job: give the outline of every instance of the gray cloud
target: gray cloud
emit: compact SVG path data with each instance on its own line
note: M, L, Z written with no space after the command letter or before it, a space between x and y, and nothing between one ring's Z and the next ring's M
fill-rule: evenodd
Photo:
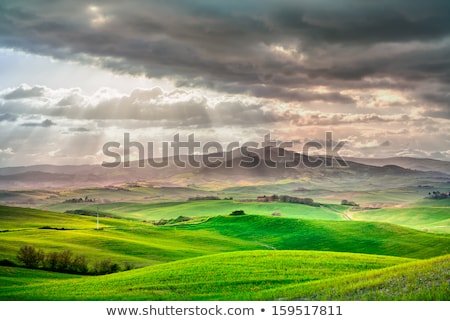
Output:
M75 128L69 128L69 131L72 132L89 132L90 130L86 128L82 127L79 127Z
M7 113L5 114L0 114L0 122L3 121L8 121L13 122L17 120L17 116L13 114Z
M148 125L168 128L185 127L205 128L231 126L259 126L268 125L279 122L286 122L296 126L323 126L359 123L399 122L424 120L424 118L414 118L405 114L387 115L372 113L353 113L308 111L298 110L294 107L281 109L277 109L269 103L243 102L239 98L229 99L221 99L213 103L206 96L201 96L178 90L165 92L159 88L135 90L128 95L123 95L119 97L109 97L107 93L102 99L98 99L92 102L92 96L84 96L67 88L65 96L61 98L59 93L46 87L47 95L43 96L45 102L34 106L30 105L28 101L16 100L12 103L7 102L0 107L1 111L8 113L14 110L25 116L56 117L72 120L103 120L122 121L126 120L147 121ZM322 97L336 96L338 102L340 97L334 93L328 94L322 94L313 92L304 91L298 96L307 97L303 100L326 100ZM41 123L26 123L22 125L30 127L36 126L48 127L56 124L48 119ZM76 132L89 131L83 127L72 127L68 131ZM343 102L348 98L342 97ZM59 99L53 96L58 95Z
M22 86L17 88L5 95L4 94L4 99L9 100L21 99L26 98L31 98L38 97L42 96L44 92L44 88L42 87L32 87L28 88Z
M444 93L429 93L422 95L423 98L428 101L436 104L445 106L450 107L450 93L448 92Z
M291 119L292 123L298 126L319 126L340 125L351 124L388 123L412 121L420 121L424 118L413 118L405 114L393 115L362 114L354 114L334 113L336 114L313 112L315 113L310 113L298 115L290 115L286 118Z
M237 84L231 84L207 82L202 79L195 79L193 80L179 81L177 85L182 86L196 87L200 86L209 87L217 90L235 94L246 94L254 97L263 98L273 98L285 101L308 102L320 101L347 104L354 104L354 99L339 92L332 92L322 93L301 88L292 89L280 86L270 85L260 85L262 84L244 86Z
M224 2L200 0L131 0L126 3L116 0L89 1L18 0L12 1L0 0L0 47L105 68L116 73L168 79L186 92L138 89L130 94L88 95L77 89L52 89L36 86L22 86L2 92L0 99L0 129L10 145L19 157L21 145L39 154L41 138L29 137L29 127L52 127L56 123L66 129L62 139L51 136L51 130L44 131L48 140L60 141L62 146L73 138L81 148L87 135L102 134L94 128L100 128L109 134L127 128L144 131L148 128L189 130L194 127L207 135L217 129L230 136L253 134L270 130L284 131L286 139L296 134L300 137L317 135L317 128L332 128L346 137L361 137L361 151L380 150L386 153L411 148L411 155L424 146L424 156L448 150L448 136L450 69L450 2L446 0L337 1L327 0L232 0ZM45 149L52 155L73 155L66 151L55 152L55 144ZM85 152L94 153L102 141L100 135L96 145ZM23 126L9 126L19 118Z
M29 127L50 127L55 125L57 124L48 119L45 120L41 122L32 122L24 123L20 126Z
M284 121L287 119L280 113L269 110L263 105L252 104L248 105L237 101L231 102L222 102L217 104L213 110L210 110L210 117L215 119L215 123L220 123L224 125L235 125L246 126L260 124L265 124L274 123L280 121Z
M180 80L179 84L190 84L196 86L212 86L216 89L231 92L239 87L241 91L261 97L277 98L289 101L335 101L352 105L352 100L339 92L310 97L302 92L309 86L318 85L343 87L354 86L366 77L390 77L399 81L418 82L433 79L445 83L450 83L450 45L447 40L450 34L450 2L442 0L424 1L414 0L379 1L374 2L346 0L338 3L329 0L307 1L230 1L225 3L195 0L185 1L130 1L125 5L120 1L98 1L96 10L90 10L91 1L39 1L32 4L26 0L0 1L0 45L63 59L70 59L101 66L119 73L144 74L150 77L170 76ZM378 44L392 44L381 51L376 48ZM403 49L396 51L395 44L403 45ZM191 79L201 79L197 83Z
M429 109L423 114L426 116L437 118L450 119L450 108L448 107L441 107L443 108Z
M281 6L275 10L275 20L278 25L300 36L306 36L314 41L318 39L328 42L343 43L368 43L402 41L439 38L450 33L449 12L450 7L447 1L429 1L427 5L417 0L410 1L400 0L393 1L383 0L375 2L359 1L342 1L338 3L327 0L319 0L297 3L293 2L285 6Z
M425 116L433 117L435 118L450 119L450 96L449 92L450 88L448 85L447 87L443 87L438 89L433 92L426 92L420 95L420 98L426 103L428 107L424 113Z

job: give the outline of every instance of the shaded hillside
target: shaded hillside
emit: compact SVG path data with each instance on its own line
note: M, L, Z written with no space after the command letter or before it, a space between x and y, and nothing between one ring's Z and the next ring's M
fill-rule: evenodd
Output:
M179 156L178 161L173 157L162 159L144 160L131 162L129 168L124 168L122 164L116 167L109 168L98 165L66 166L39 165L35 166L0 169L0 189L47 188L97 186L143 181L163 182L170 185L204 184L216 180L220 180L225 177L252 182L257 182L263 179L267 181L275 181L288 178L315 177L348 177L363 178L369 176L414 176L421 177L431 174L395 165L374 166L351 161L346 162L323 156L308 156L278 148L264 148L251 150L237 149L230 152L205 155L187 156ZM149 162L161 162L165 161L169 165L161 168L150 166ZM178 166L181 161L187 166Z
M345 157L346 160L368 165L377 166L394 165L409 169L423 171L435 171L450 174L450 162L426 158L399 157L385 158L357 158Z

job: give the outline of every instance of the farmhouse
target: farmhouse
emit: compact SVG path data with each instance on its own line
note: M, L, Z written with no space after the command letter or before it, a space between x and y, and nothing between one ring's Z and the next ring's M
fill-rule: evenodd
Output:
M265 196L258 196L257 199L258 202L273 202L274 200L274 196L269 196L263 195Z

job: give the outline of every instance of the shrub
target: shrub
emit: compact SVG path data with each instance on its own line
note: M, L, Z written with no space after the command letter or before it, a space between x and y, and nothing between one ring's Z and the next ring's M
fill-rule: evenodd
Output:
M59 253L58 254L58 258L57 269L60 271L69 271L71 266L72 266L72 252L69 250L65 250Z
M45 257L44 264L44 268L52 271L67 272L82 274L88 274L88 263L87 259L83 256L78 255L74 259L71 250L65 250L61 252L52 252L48 253Z
M341 205L352 206L358 206L360 205L353 201L343 200L342 200L341 203Z
M88 272L88 264L87 259L83 256L78 255L72 262L70 269L73 272L81 274L87 274Z
M74 256L72 252L67 249L60 252L50 252L46 254L41 250L37 250L33 247L28 245L22 247L19 251L17 257L20 262L24 263L26 267L35 269L40 268L42 262L42 268L50 271L83 274L97 274L95 275L114 273L121 270L119 264L112 262L109 258L95 264L92 270L89 269L89 263L85 256L80 255ZM8 260L1 260L0 265L9 266L17 266L15 263ZM124 267L127 269L131 269L135 267L129 263Z
M233 216L246 215L244 211L242 210L236 210L231 213L228 215Z
M21 247L18 254L17 253L17 258L20 262L24 263L27 268L38 268L41 263L44 259L45 255L43 251L41 250L36 250L33 246L27 245Z
M117 263L113 263L110 259L105 259L103 260L95 263L94 268L94 274L98 275L114 273L119 271L120 267Z
M126 271L130 270L135 269L135 265L133 263L129 262L124 262L124 270Z
M1 259L0 262L0 266L13 267L17 267L18 265L14 262L10 260L6 259Z
M54 271L58 270L57 269L59 258L59 254L56 252L50 252L45 256L44 265L45 268Z

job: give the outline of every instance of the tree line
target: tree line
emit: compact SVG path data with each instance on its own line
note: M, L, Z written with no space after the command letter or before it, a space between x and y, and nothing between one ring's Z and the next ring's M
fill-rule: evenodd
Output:
M72 251L67 249L59 252L50 252L46 253L42 250L29 245L25 245L20 248L16 257L26 268L37 269L41 269L50 271L88 275L100 275L118 272L124 270L128 270L134 267L126 263L123 267L109 259L105 259L92 264L82 255L75 255Z

